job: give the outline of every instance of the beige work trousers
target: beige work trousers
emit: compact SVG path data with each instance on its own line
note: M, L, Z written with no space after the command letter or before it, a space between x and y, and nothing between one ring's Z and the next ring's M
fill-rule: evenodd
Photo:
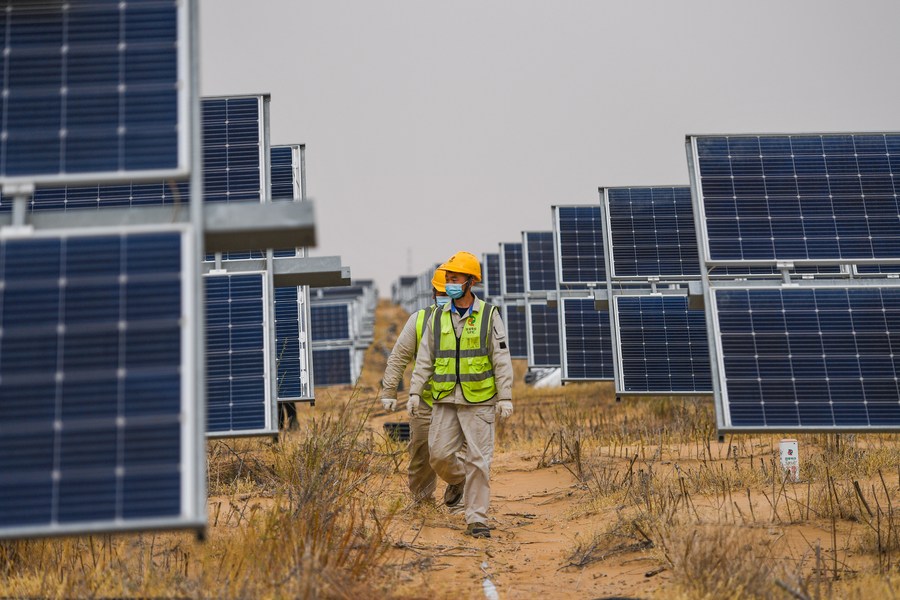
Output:
M453 485L465 481L464 503L466 523L486 523L490 497L490 467L493 455L495 406L463 405L447 403L436 403L433 408L429 439L429 448L433 470L445 481Z
M410 416L410 440L408 446L409 459L408 470L408 485L414 501L419 502L428 499L432 499L436 488L436 475L430 463L429 444L429 430L432 419L432 409L422 400L417 410L417 416Z

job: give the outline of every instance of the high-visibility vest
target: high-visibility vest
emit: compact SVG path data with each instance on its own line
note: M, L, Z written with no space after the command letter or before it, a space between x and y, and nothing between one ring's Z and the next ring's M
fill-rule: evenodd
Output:
M417 354L422 337L424 328L424 324L432 315L435 310L435 304L423 309L417 310L416 329L416 341L414 359ZM433 406L433 398L431 388L431 379L424 384L420 398L428 405Z
M465 320L461 335L457 336L449 311L437 311L432 323L435 350L434 373L432 380L432 393L434 398L438 400L450 394L458 383L462 387L464 398L471 403L485 402L495 396L497 392L488 342L488 337L495 307L482 301L481 311L471 313Z

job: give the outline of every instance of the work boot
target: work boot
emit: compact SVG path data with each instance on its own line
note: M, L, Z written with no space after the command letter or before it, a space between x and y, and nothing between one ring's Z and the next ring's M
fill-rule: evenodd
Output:
M444 493L444 504L451 509L459 506L463 498L464 492L464 486L465 482L464 481L457 484L448 484Z
M486 524L480 522L468 523L465 534L471 536L475 538L491 538L490 530Z

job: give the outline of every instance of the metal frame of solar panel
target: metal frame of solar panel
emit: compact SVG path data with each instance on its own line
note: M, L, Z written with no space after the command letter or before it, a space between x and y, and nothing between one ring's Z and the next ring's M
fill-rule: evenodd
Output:
M187 178L191 161L190 121L195 59L190 37L194 30L195 3L187 2L48 3L8 0L0 20L0 43L3 49L2 87L5 100L0 107L0 187L12 184L41 185ZM146 19L153 19L155 27L141 27Z
M191 226L136 226L113 231L103 229L39 231L0 240L0 280L2 331L0 342L0 479L6 483L0 498L0 538L184 527L199 528L205 525L205 474L201 458L203 416L195 383L195 256Z
M702 274L710 343L718 431L897 431L900 427L900 394L893 348L900 336L900 291L897 280L873 273L900 264L900 207L892 173L900 168L900 133L687 136L686 145L700 252L706 267ZM712 266L735 264L734 251L740 252L744 265L773 265L782 271L782 281L712 278L707 275ZM813 269L841 265L842 273L828 277L794 276L788 268L797 265ZM749 246L768 222L769 244ZM738 226L736 238L728 242L723 232ZM732 191L729 198L723 191L726 183ZM844 279L849 272L860 275L853 279Z
M612 339L609 332L610 321L601 207L595 205L558 205L551 207L558 289L561 372L562 381L597 381L614 379ZM589 331L592 338L588 339L574 333Z
M522 233L522 250L526 307L527 349L527 363L530 368L560 367L559 313L556 303L548 300L556 297L557 283L553 231L542 232L528 231Z
M274 390L277 386L274 356L274 328L271 275L264 271L232 273L213 273L204 275L206 286L207 330L207 436L211 438L270 435L276 435L278 430L277 413Z
M611 307L610 315L613 344L615 382L617 396L650 394L680 395L712 394L705 315L702 306L693 307L688 295L702 293L700 269L690 186L632 186L626 187L599 188L605 250L606 272L611 275L607 286Z

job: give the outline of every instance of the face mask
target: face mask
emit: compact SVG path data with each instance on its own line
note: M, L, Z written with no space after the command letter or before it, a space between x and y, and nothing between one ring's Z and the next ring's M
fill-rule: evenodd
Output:
M448 296L436 296L435 300L437 307L442 308L451 302L451 298Z
M464 294L463 288L464 284L452 283L445 283L445 290L448 296L453 299L457 299L461 298Z

